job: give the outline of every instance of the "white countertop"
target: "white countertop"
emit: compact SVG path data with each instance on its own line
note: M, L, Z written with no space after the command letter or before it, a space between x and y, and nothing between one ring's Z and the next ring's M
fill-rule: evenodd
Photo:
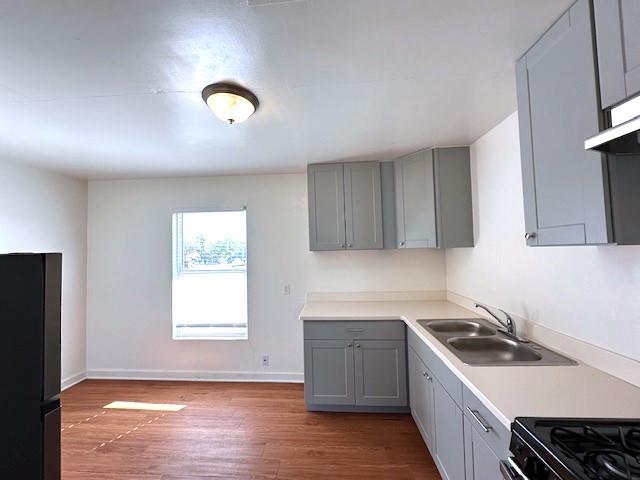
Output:
M475 393L508 429L516 416L549 417L640 418L640 389L626 382L590 366L581 363L576 366L497 366L485 367L465 365L433 336L417 324L417 319L478 318L477 314L462 307L446 301L310 301L305 304L300 315L300 320L402 320L433 350L470 390Z

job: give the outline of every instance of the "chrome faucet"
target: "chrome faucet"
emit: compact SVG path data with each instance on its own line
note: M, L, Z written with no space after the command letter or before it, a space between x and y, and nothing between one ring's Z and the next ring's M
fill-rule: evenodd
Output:
M505 330L507 334L519 340L517 333L516 323L508 313L501 309L497 309L506 317L506 321L502 320L491 311L487 306L480 304L476 303L475 306L476 308L480 308L484 310L502 326Z

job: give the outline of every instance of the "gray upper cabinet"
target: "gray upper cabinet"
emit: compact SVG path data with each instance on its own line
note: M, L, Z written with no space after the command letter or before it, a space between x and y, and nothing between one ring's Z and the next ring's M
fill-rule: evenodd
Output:
M470 154L469 147L450 147L433 149L435 184L437 244L439 248L474 247L470 162Z
M383 249L383 233L380 166L379 162L360 162L362 163L332 164L316 164L308 166L309 226L311 250L376 249Z
M433 154L431 150L427 150L409 155L400 159L395 162L396 186L396 219L398 248L436 248L435 191Z
M601 98L603 108L609 108L640 92L640 2L636 0L594 0L594 8Z
M380 164L376 162L359 162L344 164L344 185L345 207L346 239L347 249L383 249L382 203L381 194L381 179Z
M317 164L308 166L309 225L310 235L310 250L337 250L345 248L345 222L344 169L342 164Z
M305 395L307 402L319 405L350 405L355 403L355 382L353 356L353 342L346 340L305 340Z
M395 167L396 223L398 248L436 248L469 247L474 246L473 231L470 169L469 147L453 147L431 149L418 152L396 160Z
M584 150L584 140L601 130L603 123L598 91L592 25L591 1L578 0L537 42L517 63L516 72L526 232L522 232L529 245L574 245L611 243L612 239L607 178L608 174L604 157L600 153Z

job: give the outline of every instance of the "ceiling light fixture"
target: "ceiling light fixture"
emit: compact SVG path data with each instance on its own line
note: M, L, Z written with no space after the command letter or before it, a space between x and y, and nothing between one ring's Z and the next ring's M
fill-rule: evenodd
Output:
M255 112L259 105L258 99L252 92L247 89L237 85L228 83L214 83L204 88L202 92L202 97L205 102L213 113L220 119L231 124L240 123L244 121Z

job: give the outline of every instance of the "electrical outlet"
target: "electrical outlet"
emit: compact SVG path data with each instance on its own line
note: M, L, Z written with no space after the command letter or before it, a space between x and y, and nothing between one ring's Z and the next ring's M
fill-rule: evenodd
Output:
M290 284L285 284L283 287L283 295L290 295L291 293L291 288Z
M269 355L266 354L262 356L262 366L264 367L268 367L270 362L270 360Z

